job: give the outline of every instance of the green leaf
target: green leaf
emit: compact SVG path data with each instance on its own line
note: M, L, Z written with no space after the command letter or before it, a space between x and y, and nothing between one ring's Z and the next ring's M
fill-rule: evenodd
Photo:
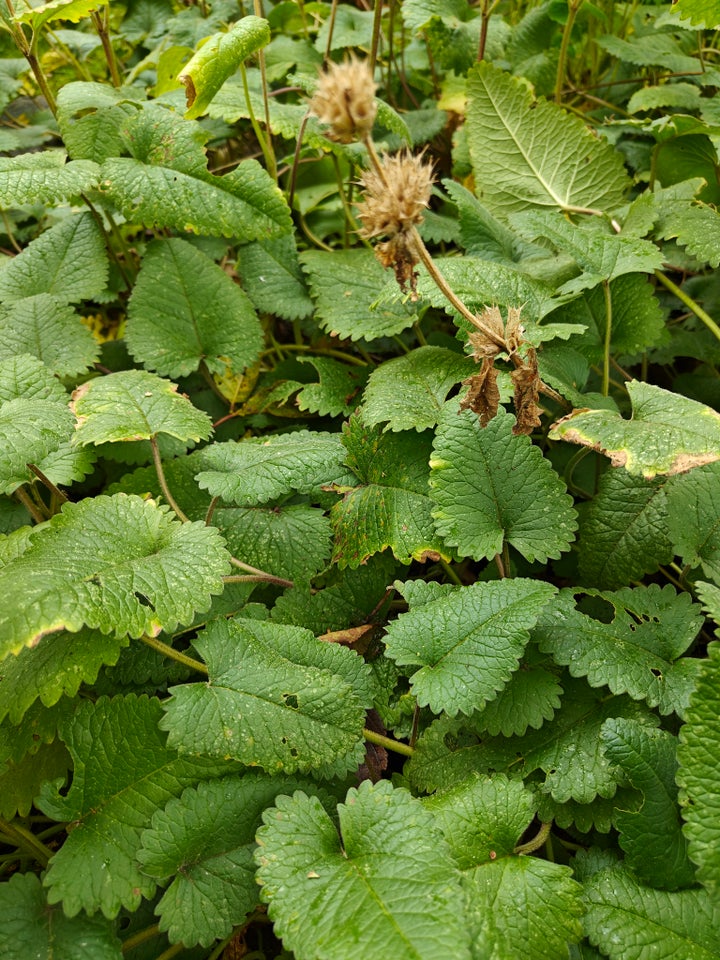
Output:
M181 524L165 508L131 495L119 494L64 504L62 511L34 532L31 544L24 554L0 569L0 595L13 599L0 612L0 658L38 642L43 635L65 629L75 633L84 625L121 637L127 633L134 637L189 623L195 612L209 608L212 595L222 592L222 575L229 571L226 551L217 530L201 522ZM192 557L192 576L188 572L188 557Z
M202 115L224 82L237 70L241 63L270 42L270 29L267 21L257 16L245 16L232 25L228 33L215 33L207 39L178 76L178 80L185 85L188 110L184 113L186 118L193 119Z
M431 462L430 494L434 504L433 516L437 531L449 545L475 560L490 559L501 552L505 543L509 543L528 560L555 558L568 549L577 525L575 512L563 483L528 436L512 435L515 418L502 410L483 428L472 411L458 411L457 401L445 405L436 434Z
M115 88L107 84L87 81L76 81L65 84L57 93L57 119L64 145L73 159L93 160L98 164L109 158L124 153L126 146L122 131L127 123L136 113L139 105L137 99L142 97L137 88ZM93 186L97 185L99 168Z
M163 432L182 441L208 439L212 429L209 416L193 406L186 396L179 394L177 385L148 372L137 370L126 370L88 381L74 392L71 407L77 418L76 441L80 446L111 442L149 439Z
M494 582L480 582L450 592L434 599L425 597L419 583L410 600L410 610L388 625L385 639L387 655L400 665L423 665L411 677L411 686L420 706L429 706L436 713L444 711L453 716L461 711L468 714L496 696L515 670L539 615L556 591L550 584L521 578Z
M608 470L601 477L596 494L581 515L578 543L580 572L583 582L607 589L612 589L642 578L645 573L653 573L661 564L670 563L674 555L674 549L668 535L669 512L666 497L669 482L663 477L650 480L631 474L624 470Z
M678 752L679 771L676 778L680 788L680 803L686 824L684 830L691 858L698 866L698 878L716 899L720 885L720 783L717 766L717 752L720 746L720 644L712 643L707 647L708 659L703 661L697 683L686 717L686 724L681 728Z
M16 301L5 307L0 307L0 359L26 354L38 357L59 377L73 376L83 373L99 359L100 347L89 329L83 325L79 316L70 306L57 297L43 293Z
M96 187L99 177L99 168L97 163L86 160L78 160L67 162L63 150L46 150L38 153L25 153L12 157L0 157L0 205L7 209L37 203L53 205Z
M584 899L586 907L584 926L586 936L611 960L677 960L682 956L694 960L718 960L717 944L720 940L720 924L718 920L717 903L702 889L673 892L656 890L642 885L624 868L617 867L600 871L584 883Z
M367 368L350 366L328 357L299 357L298 362L311 364L315 369L319 377L319 382L304 385L297 395L297 404L300 410L316 413L322 416L349 416L355 409L359 399L358 395L361 391L367 379Z
M108 273L108 263L103 232L89 212L69 217L42 233L0 270L0 300L7 302L19 300L39 294L51 294L61 300L74 302L95 297L105 289Z
M337 764L341 774L357 765L365 712L372 702L368 669L356 654L337 645L323 643L302 628L235 618L231 621L214 620L193 643L208 665L209 681L172 687L161 727L169 732L169 744L183 753L241 760L246 765L259 766L271 773L307 771L324 764ZM343 763L352 750L348 764Z
M720 26L720 9L717 0L678 0L677 7L677 13L681 19L687 19L694 25L700 25L711 29Z
M705 576L720 583L720 515L717 508L717 494L720 471L717 463L697 468L686 475L676 478L667 488L668 533L676 553L682 558L683 564L693 567L701 565Z
M662 218L658 233L662 239L675 239L680 246L684 247L689 255L716 268L720 263L720 216L714 208L706 204L697 203L689 204L679 204L671 214Z
M500 958L504 960L558 960L568 956L568 945L576 943L582 936L581 916L584 911L581 896L582 888L572 877L569 867L525 856L503 858L478 866L464 876L467 915L474 948L474 956Z
M378 295L389 282L386 273L371 251L361 250L336 250L331 253L313 250L301 253L300 261L307 274L311 293L315 301L318 320L325 331L341 338L372 340L397 334L411 326L417 319L416 313L401 303L380 302Z
M296 788L311 792L314 786L307 781L248 773L242 776L203 782L184 791L181 797L170 801L165 808L154 813L151 828L143 833L138 857L144 872L161 882L176 875L155 908L160 920L159 929L167 932L172 943L180 941L187 946L199 943L206 947L229 934L234 926L239 926L259 900L253 856L256 829L260 826L262 810L273 805L279 793L292 793Z
M246 244L240 248L236 266L242 280L244 288L258 310L278 316L291 321L307 317L313 312L313 304L306 289L300 265L294 235L288 234L275 239Z
M474 775L456 786L424 800L424 806L432 812L445 837L460 868L464 870L495 859L512 855L520 837L529 826L535 814L535 803L533 795L521 781L510 780L501 774L491 777Z
M654 583L648 587L628 588L611 593L587 591L587 595L600 597L614 608L611 621L604 609L602 621L583 614L576 608L572 590L563 592L552 606L543 610L533 636L543 651L549 653L575 677L585 676L592 687L607 685L614 694L627 693L635 700L646 700L649 706L658 707L661 714L684 713L693 680L693 664L677 659L687 650L702 626L700 611L687 594L677 594L670 584L662 590Z
M346 472L342 465L345 453L340 434L304 431L273 435L259 441L245 440L241 442L215 443L203 452L202 461L206 469L197 474L197 482L213 496L221 497L224 501L245 505L264 503L293 492L310 493L322 486L346 479Z
M619 842L626 855L626 862L641 882L653 887L672 890L694 885L695 871L687 856L687 843L681 832L680 812L677 805L677 788L675 784L676 760L676 739L671 733L647 727L632 720L610 719L603 726L601 734L606 755L610 761L620 767L632 786L642 791L643 803L639 810L621 811L616 814L616 825L620 834Z
M73 783L65 797L50 783L46 783L37 805L47 815L58 821L73 821L73 830L52 858L44 881L51 905L62 901L65 914L72 918L83 909L92 914L100 909L107 918L115 917L122 906L135 911L143 898L153 897L157 883L142 872L136 857L142 831L149 826L153 813L164 806L170 797L180 795L184 788L228 771L228 765L197 758L182 758L165 746L165 739L157 727L162 712L159 701L145 697L128 696L81 703L72 717L61 725L60 733L74 759Z
M397 431L414 429L421 431L434 426L438 421L445 398L453 386L476 372L476 365L471 359L441 347L420 346L408 354L385 362L371 374L363 396L363 420L369 426L387 422L386 429Z
M58 402L63 404L67 402L67 393L57 378L42 361L32 355L22 355L0 361L0 403L20 398Z
M567 114L558 106L541 99L534 102L530 90L522 82L486 61L470 69L467 90L469 99L467 116L468 138L477 195L490 212L502 217L529 207L549 207L569 211L591 208L610 211L621 205L629 185L621 156L602 140L595 137L581 120Z
M223 374L229 364L235 373L240 373L257 360L263 345L263 330L251 302L239 286L203 253L182 239L156 240L148 246L128 307L126 340L130 353L147 368L172 378L186 376L204 364L211 373Z
M10 494L21 485L34 479L34 475L28 467L29 463L40 465L48 455L56 451L70 439L72 428L72 417L67 407L53 400L21 399L8 400L0 405L0 493Z
M70 918L59 908L48 905L40 880L33 873L13 875L9 881L0 885L0 910L3 920L0 930L0 951L9 960L20 957L19 946L25 956L40 960L122 960L121 945L116 935L114 926L103 917L77 916Z
M628 102L627 109L629 113L635 113L669 107L675 110L681 110L685 112L692 112L700 109L702 102L700 89L692 84L688 83L677 82L677 83L643 87L635 91Z
M109 0L48 0L28 10L24 10L13 17L18 22L25 22L31 24L34 31L39 31L44 24L58 19L68 20L75 23L88 16L91 11L96 10L109 4Z
M461 921L458 876L446 843L429 812L405 790L393 788L387 780L374 785L368 781L349 791L346 803L338 807L340 834L318 799L299 792L292 798L279 797L275 807L264 815L265 826L258 831L258 878L278 935L299 960L321 957L331 960L344 960L361 950L364 960L386 960L389 956L430 960L441 956L447 960L469 960L468 935Z
M16 762L12 760L0 765L0 816L11 821L15 816L26 817L31 813L35 800L46 782L59 781L65 782L72 763L70 756L63 744L59 740L46 744L42 744L35 752L27 754ZM2 944L2 932L0 928L0 947Z
M632 419L626 420L616 413L603 409L575 411L554 424L549 433L551 439L561 439L593 448L610 457L613 466L624 466L629 473L651 479L658 474L677 474L720 459L720 414L705 405L648 383L633 380L626 384L632 407Z
M522 667L514 673L495 699L486 703L480 712L474 716L474 724L494 737L501 733L505 736L524 735L528 728L539 729L545 721L552 719L561 702L562 689L556 676L543 667L533 662L526 649Z

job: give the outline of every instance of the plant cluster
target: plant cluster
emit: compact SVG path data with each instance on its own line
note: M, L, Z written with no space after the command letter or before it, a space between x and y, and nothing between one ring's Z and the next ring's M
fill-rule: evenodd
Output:
M719 2L680 0L673 7L639 2L410 0L367 3L207 0L4 0L0 5L0 753L0 956L9 960L241 960L387 960L716 960L720 955L720 625L720 99Z

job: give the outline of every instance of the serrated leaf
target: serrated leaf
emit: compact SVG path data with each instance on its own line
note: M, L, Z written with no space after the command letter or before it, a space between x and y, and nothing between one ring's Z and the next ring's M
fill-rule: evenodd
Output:
M73 23L77 23L92 11L107 5L110 0L49 0L30 9L19 12L14 18L17 22L25 22L31 24L34 31L38 31L46 23L58 19L68 20Z
M678 83L656 85L643 87L635 91L628 101L627 108L629 113L635 113L669 107L675 110L690 112L700 109L702 102L700 88L689 83L676 82Z
M591 803L583 804L570 800L560 804L555 802L550 796L542 795L538 796L538 817L545 822L554 821L556 825L564 829L573 826L582 833L588 833L593 830L606 834L613 828L617 811L630 812L639 809L643 802L642 793L629 787L619 786L614 796L610 798L596 797Z
M89 917L85 915L67 917L61 908L49 906L39 878L30 872L15 875L0 886L0 910L3 920L0 930L0 952L9 960L20 960L21 954L34 960L122 960L121 944L116 935L114 925L103 917Z
M168 743L183 753L236 759L248 765L259 766L271 773L304 771L343 760L361 742L364 714L371 701L365 665L356 654L335 644L324 644L303 628L237 619L231 621L217 620L210 624L193 643L208 665L209 681L173 687L160 726L169 732Z
M597 492L581 515L578 542L580 572L583 582L607 589L612 589L642 578L645 573L653 573L661 564L670 563L675 553L668 535L669 512L666 497L668 486L666 478L647 480L641 476L635 476L624 470L608 470L601 476Z
M241 63L270 42L270 29L267 21L257 16L244 16L233 24L228 32L211 34L178 75L178 80L185 85L188 110L185 114L186 119L193 119L202 115L222 85L238 68Z
M454 717L459 711L468 714L494 698L510 678L529 639L529 631L535 624L543 608L557 591L550 584L519 578L494 582L479 582L423 603L415 609L411 599L410 610L388 625L385 641L387 655L400 665L423 665L411 677L411 686L420 706L429 706L436 713L443 711Z
M130 353L147 368L169 377L186 376L204 364L211 373L223 373L228 364L238 374L257 360L263 345L263 331L255 311L246 294L223 270L200 251L182 239L156 240L148 246L128 307L126 340Z
M694 960L718 960L717 945L720 940L720 928L716 903L703 888L674 892L656 890L642 885L626 870L619 866L614 868L601 870L584 883L584 898L586 909L584 927L587 937L611 960L677 960L681 956Z
M671 890L694 885L695 871L687 856L687 843L682 834L675 782L676 762L676 739L670 732L649 728L632 720L610 719L603 726L601 734L606 755L610 761L620 767L631 785L642 792L644 801L640 809L627 812L619 810L614 821L620 834L619 842L626 855L626 861L639 880L653 887Z
M105 289L108 273L108 263L103 232L89 212L69 217L44 232L29 244L0 271L0 300L7 302L15 301L38 294L50 294L61 300L74 302L95 297Z
M698 878L715 898L720 887L720 787L717 764L717 753L720 743L720 682L720 644L712 643L707 647L708 657L702 664L696 686L686 717L686 724L681 728L678 754L679 770L676 778L680 788L680 803L685 823L684 832L688 842L689 854L698 867Z
M338 807L340 834L318 800L297 792L293 798L279 797L275 808L264 814L265 826L258 831L258 878L263 885L261 894L283 943L300 960L323 956L330 960L345 960L361 949L365 960L385 960L390 956L430 960L441 955L448 960L469 960L468 936L460 916L458 876L445 842L431 815L406 790L396 789L386 780L374 785L367 781L349 791L346 803Z
M477 195L492 213L505 217L513 212L531 207L551 207L566 210L589 208L612 210L622 203L629 184L621 157L605 142L593 136L583 122L567 114L558 106L541 99L534 102L530 90L522 82L486 61L473 66L468 76L468 139Z
M676 553L682 558L682 562L690 567L701 565L705 576L720 583L720 516L717 509L717 496L720 471L718 463L697 468L684 476L677 477L667 488L668 534Z
M471 359L441 347L422 346L405 355L385 362L371 374L363 396L363 420L370 426L380 423L387 423L386 429L395 431L415 429L419 431L435 426L447 395L453 386L476 373L476 365Z
M552 607L543 610L533 636L543 651L549 653L575 677L585 676L592 687L607 685L614 694L627 693L635 700L645 699L650 707L659 707L660 714L683 713L692 681L692 671L688 672L686 662L678 659L692 643L702 625L699 608L691 603L688 594L677 594L669 584L663 591L655 583L648 587L628 588L611 593L587 592L590 596L597 596L613 606L613 620L595 619L582 613L576 608L572 590L561 593Z
M63 510L35 532L32 544L24 554L0 569L0 595L13 599L0 612L1 657L20 651L23 646L37 643L43 635L65 629L75 633L84 625L121 637L128 633L133 637L190 622L195 611L209 608L212 595L222 591L222 575L229 571L228 558L218 531L200 522L181 524L164 508L134 496L119 494L64 504Z
M10 494L21 485L33 480L35 476L27 465L30 463L40 465L49 454L56 451L70 439L72 428L72 416L67 406L56 401L20 398L7 401L0 405L0 493Z
M458 412L457 401L445 405L437 431L431 460L430 495L434 504L433 517L437 531L450 546L457 547L463 556L490 559L502 551L504 543L508 543L529 560L555 558L568 549L577 525L574 510L563 483L528 436L513 436L514 417L501 410L483 429L475 415L468 411Z
M296 401L299 409L325 416L348 416L356 409L361 391L367 379L367 367L350 366L328 357L299 357L298 362L311 364L315 369L319 377L319 382L304 385L297 395Z
M474 722L478 729L483 729L493 737L501 733L505 736L524 735L528 728L539 729L545 721L552 719L561 702L560 698L563 691L557 677L540 665L530 662L526 655L520 669L516 671L494 700L487 702L481 712L475 715Z
M657 232L661 239L673 239L693 257L715 268L720 264L720 255L717 248L720 243L720 216L716 210L705 203L676 203L669 213L662 216Z
M71 407L77 418L75 440L80 446L120 441L147 440L163 432L182 441L208 439L212 429L211 420L207 414L194 407L186 396L178 393L177 385L148 372L137 370L126 370L88 381L74 391Z
M60 795L52 784L46 782L37 806L55 821L74 821L74 829L51 859L44 882L51 905L62 901L65 914L72 918L83 909L92 914L100 909L107 918L115 917L122 906L136 910L142 898L152 897L157 883L142 872L136 857L142 831L149 826L153 814L186 787L229 771L228 766L202 758L180 757L165 745L165 739L157 727L162 710L159 700L129 696L81 703L72 718L61 725L60 733L74 759L73 781L67 796Z
M33 754L27 754L16 762L12 760L0 765L0 816L11 821L15 816L26 817L31 813L35 799L40 793L45 783L59 780L64 782L72 765L71 758L63 744L57 740L47 744L42 744ZM0 925L0 947L2 944L2 930Z
M181 941L186 947L199 943L206 947L229 934L234 926L239 926L258 901L259 889L255 879L255 836L264 809L273 805L279 793L289 794L298 789L313 791L312 783L294 778L271 777L256 773L247 773L242 776L203 782L184 791L181 797L170 801L165 808L154 813L151 829L144 831L138 857L144 872L161 882L176 875L156 907L160 931L167 931L172 944Z
M651 479L658 474L677 474L720 459L720 414L705 405L648 383L634 380L626 384L632 407L632 417L629 421L608 410L579 410L556 422L548 433L551 439L561 439L595 449L609 457L613 466L624 466L629 473Z
M67 161L63 150L46 150L38 153L23 153L17 156L0 158L0 205L6 209L33 203L53 205L95 187L99 178L99 168L97 163L87 160Z
M345 453L340 434L304 431L273 435L259 441L216 443L202 453L204 470L197 474L198 484L213 496L220 496L224 501L245 505L264 503L292 492L309 493L325 484L330 484L344 478L346 473L342 465Z
M387 275L370 250L305 251L299 258L307 276L320 324L325 331L341 338L373 340L380 337L393 336L411 326L418 318L414 311L400 303L379 302L378 294L389 284Z
M51 401L63 403L67 403L67 394L63 386L43 362L36 357L26 354L0 361L0 403L20 398Z
M720 11L718 8L717 0L678 0L677 7L677 13L680 18L687 19L694 25L704 26L707 28L712 28L720 26Z
M57 93L57 119L64 144L70 156L76 159L91 159L98 164L109 158L124 153L126 145L122 130L138 110L138 100L142 95L137 88L116 88L106 84L87 81L74 81L64 85ZM96 174L95 187L99 178L99 166Z
M67 303L49 294L39 294L13 302L11 305L0 308L0 359L25 354L38 357L59 377L78 375L88 369L99 358L100 346L88 328L83 325L79 316Z
M237 266L244 288L258 310L290 320L302 319L312 314L313 304L307 291L299 261L294 235L290 234L271 240L259 241L242 246L239 251Z

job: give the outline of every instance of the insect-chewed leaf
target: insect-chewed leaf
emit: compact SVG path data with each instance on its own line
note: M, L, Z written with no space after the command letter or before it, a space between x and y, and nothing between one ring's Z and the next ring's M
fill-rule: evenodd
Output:
M209 682L172 687L161 726L169 732L169 743L183 753L236 759L248 765L260 766L271 773L305 771L327 764L341 763L340 775L358 764L357 749L361 745L364 714L373 701L369 667L354 652L336 645L323 643L303 628L236 618L232 621L214 620L193 643L208 664Z
M43 635L65 629L76 632L83 624L120 637L128 633L134 637L191 622L194 613L209 608L212 595L222 592L222 575L229 571L228 555L217 530L200 522L180 524L166 508L132 495L119 494L65 504L61 513L34 532L29 549L0 569L0 595L8 599L0 611L0 657L20 651L23 646L36 643Z
M418 607L411 599L410 610L389 624L385 640L388 656L399 664L423 664L411 677L412 688L421 706L429 705L435 713L445 711L452 716L461 711L468 715L496 696L517 668L520 657L529 639L529 629L534 626L543 608L557 591L552 585L539 581L517 578L495 582L480 582L423 602L422 594Z
M96 186L99 176L99 166L90 160L78 160L67 163L63 150L46 150L38 153L27 153L12 157L0 157L0 203L4 209L19 207L29 203L53 204L79 194Z
M613 466L623 466L628 472L650 479L659 474L677 474L720 459L720 415L708 406L645 382L631 381L626 385L632 406L632 418L628 420L616 413L603 409L575 411L554 424L549 435L553 439L561 439L595 449L609 457Z
M293 797L279 797L274 808L264 814L265 825L258 832L258 878L278 935L299 960L313 960L319 956L332 960L345 960L360 953L367 960L414 957L418 960L468 960L470 954L468 933L462 924L459 875L441 832L428 811L404 789L394 789L388 780L373 785L368 781L349 791L346 802L338 807L341 836L318 799L297 791Z
M149 372L137 370L127 370L88 381L74 391L71 407L77 418L75 441L82 446L118 441L147 440L163 432L182 441L208 439L212 429L210 417L192 405L188 398L180 394L176 385Z

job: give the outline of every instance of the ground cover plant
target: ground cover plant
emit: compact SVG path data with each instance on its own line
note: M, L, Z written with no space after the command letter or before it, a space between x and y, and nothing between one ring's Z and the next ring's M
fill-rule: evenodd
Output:
M424 1L342 3L143 0L1 0L0 45L0 956L9 960L224 958L519 960L710 960L720 955L720 510L719 54L720 3Z

